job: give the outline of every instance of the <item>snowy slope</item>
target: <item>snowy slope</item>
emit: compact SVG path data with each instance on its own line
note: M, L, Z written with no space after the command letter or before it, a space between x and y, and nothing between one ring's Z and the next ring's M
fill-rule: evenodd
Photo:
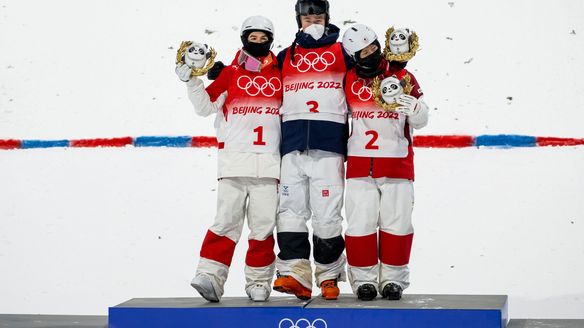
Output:
M18 1L0 0L0 138L68 138L158 134L212 134L210 121L195 118L186 103L184 93L173 71L176 48L184 38L208 42L218 50L220 59L230 61L239 43L239 25L247 15L263 14L272 18L276 28L275 46L288 46L292 40L295 26L292 0L272 2L255 0L202 2L198 1ZM408 25L420 34L422 49L410 65L424 88L428 102L436 111L432 123L425 132L429 134L460 133L475 134L510 133L581 137L582 130L574 116L584 104L581 78L584 74L584 3L580 1L455 1L451 7L447 1L401 1L382 6L379 1L333 1L331 19L345 30L344 21L351 20L372 25L382 38L386 27Z
M126 148L122 149L60 149L0 151L0 313L106 314L107 307L133 297L174 297L195 295L188 283L196 264L199 246L215 212L215 150ZM196 118L173 71L176 47L184 39L202 40L217 48L221 60L229 62L239 43L239 25L245 17L258 13L272 18L276 26L275 50L290 43L296 27L292 10L294 1L148 1L30 1L0 0L0 138L81 138L150 135L212 135L212 119ZM415 236L410 293L509 294L511 317L584 318L584 240L584 204L580 201L584 192L584 148L417 150ZM423 87L432 110L431 122L423 134L457 134L510 133L583 138L584 81L584 2L574 1L405 1L382 5L380 1L358 1L332 1L332 21L345 30L347 20L370 24L382 38L386 27L408 25L420 34L422 49L410 65ZM231 275L226 288L228 296L243 295L243 247L238 247Z

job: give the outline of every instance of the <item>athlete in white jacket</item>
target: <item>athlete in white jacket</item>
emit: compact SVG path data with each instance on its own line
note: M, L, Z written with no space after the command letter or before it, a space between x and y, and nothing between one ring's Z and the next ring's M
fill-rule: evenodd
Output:
M405 69L405 63L389 62L382 57L381 46L374 31L365 25L358 24L349 28L344 34L343 45L356 63L355 68L348 72L345 81L345 92L352 118L351 123L352 129L348 144L346 201L347 229L345 235L349 282L360 300L372 300L380 293L382 297L391 300L400 300L403 290L409 286L409 261L413 237L412 215L414 198L413 182L414 170L413 131L424 127L428 122L428 106L424 103L421 88L413 75ZM375 103L371 86L375 78L382 79L393 77L403 81L411 80L412 89L410 94L402 94L397 101L400 106L390 113Z
M280 172L280 122L279 111L282 95L281 79L275 56L269 51L273 38L273 25L266 17L254 16L244 21L241 31L243 46L232 65L224 68L216 80L205 89L202 80L190 77L190 68L185 65L177 68L178 77L186 82L189 97L197 113L202 116L216 114L215 126L218 140L218 189L217 212L214 223L209 229L203 242L196 274L190 284L206 299L215 303L221 299L236 244L240 238L245 216L250 229L249 246L245 260L246 292L253 301L265 301L269 297L275 264L274 242L273 231L275 226L278 197L277 191Z

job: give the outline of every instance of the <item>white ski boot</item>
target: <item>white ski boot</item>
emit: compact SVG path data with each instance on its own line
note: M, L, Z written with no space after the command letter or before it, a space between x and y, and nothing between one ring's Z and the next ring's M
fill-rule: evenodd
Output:
M191 282L191 286L196 289L203 298L210 302L219 302L219 298L211 281L210 278L205 275L198 275L193 278Z
M257 285L253 287L252 287L249 292L249 297L252 301L257 302L264 302L268 300L269 294L265 287L261 285Z

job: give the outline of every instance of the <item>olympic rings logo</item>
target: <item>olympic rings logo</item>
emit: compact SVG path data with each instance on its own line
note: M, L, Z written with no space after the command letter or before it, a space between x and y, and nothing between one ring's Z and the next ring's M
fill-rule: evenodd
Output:
M312 69L318 72L322 72L335 63L336 59L335 55L331 51L326 51L320 55L315 52L309 52L304 55L299 54L295 54L294 57L295 62L291 63L292 67L296 68L299 72L303 73L308 71Z
M357 96L362 101L368 101L372 99L373 95L370 87L370 83L366 83L366 81L362 79L358 79L352 83L351 88L352 93ZM362 83L361 87L357 90L355 89L357 83L358 82Z
M279 323L279 324L278 328L327 328L327 324L325 320L318 318L311 322L307 319L301 318L299 319L295 322L292 320L288 318L283 318ZM282 324L287 323L284 325Z
M237 85L240 89L245 90L248 95L253 97L262 94L266 97L270 97L274 96L277 91L281 90L282 84L279 78L275 77L268 79L262 76L257 76L252 79L251 77L245 75L241 75L237 81Z

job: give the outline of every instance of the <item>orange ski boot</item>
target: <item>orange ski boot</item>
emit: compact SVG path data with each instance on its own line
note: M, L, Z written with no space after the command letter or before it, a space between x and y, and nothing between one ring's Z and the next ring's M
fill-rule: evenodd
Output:
M285 275L278 275L277 279L274 282L273 289L276 291L289 294L293 294L298 298L302 300L307 300L311 298L311 291L305 287L293 277Z
M337 285L337 279L328 279L330 280L326 280L321 283L321 296L325 298L325 300L335 300L339 297L340 291Z

